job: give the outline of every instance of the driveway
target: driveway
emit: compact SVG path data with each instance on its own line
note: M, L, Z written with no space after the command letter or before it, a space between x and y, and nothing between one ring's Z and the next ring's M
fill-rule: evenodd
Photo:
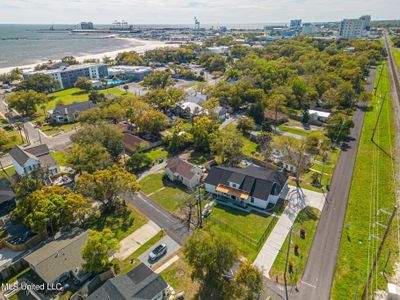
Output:
M123 260L127 258L139 248L158 233L162 229L152 221L150 221L139 228L127 237L120 241L120 249L113 257L120 259L118 260Z
M289 191L287 196L288 204L268 238L263 246L254 262L254 264L262 270L265 277L269 278L269 272L272 267L275 260L280 251L291 228L299 212L307 206L310 206L322 210L325 202L325 198L323 194L304 189L300 189L294 186L289 186Z
M173 240L173 239L168 236L166 236L156 243L149 248L148 250L138 257L140 261L147 265L148 267L152 267L155 264L159 264L166 261L173 254L180 248L180 245ZM149 255L152 250L161 243L165 243L167 246L167 253L162 257L156 261L155 262L149 261Z

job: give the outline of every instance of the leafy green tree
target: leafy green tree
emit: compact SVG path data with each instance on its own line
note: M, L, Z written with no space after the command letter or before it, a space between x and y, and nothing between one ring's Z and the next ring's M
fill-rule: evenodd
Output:
M9 143L10 142L10 138L6 132L6 131L1 128L0 129L0 151L3 151L4 149L3 147Z
M9 107L15 109L19 112L25 116L31 116L36 113L37 106L43 103L47 102L47 96L43 93L38 93L32 90L25 91L19 91L15 93L11 94L7 97L7 101L9 105Z
M336 114L331 114L328 118L326 123L327 133L327 137L332 141L330 142L338 144L344 141L350 134L350 130L354 127L354 123L350 117L341 113L334 113Z
M340 96L338 92L335 88L331 88L326 91L323 94L321 98L322 102L322 106L326 108L330 108L337 104L339 102Z
M135 152L135 153L131 155L131 157L127 160L125 164L126 170L132 173L134 173L142 170L151 166L152 164L152 160L149 156L148 154L141 152Z
M209 151L210 143L212 138L210 134L214 131L214 127L213 122L208 116L199 116L194 118L193 123L192 131L191 131L193 138L193 143L196 150L201 151Z
M24 90L33 90L38 93L45 93L53 91L59 89L60 87L59 83L57 81L53 80L51 76L47 74L43 74L37 73L38 74L34 74L30 75L28 79L23 81L17 85L17 90L21 91Z
M161 110L167 110L175 106L177 102L184 100L187 94L182 90L177 88L172 87L167 89L161 88L157 88L150 91L146 94L143 98L146 102L157 108Z
M93 88L93 84L92 83L88 78L84 77L79 77L75 83L74 85L75 87L80 89L86 92L88 92Z
M15 210L13 213L29 228L38 233L43 232L50 228L53 235L59 228L66 228L70 226L74 223L78 225L82 223L85 217L90 211L90 205L87 199L82 196L71 191L58 186L45 187L35 190L21 199L17 201L17 205Z
M283 111L285 108L287 102L286 101L286 97L282 94L275 94L271 96L268 101L268 107L272 110L274 111L275 118L274 122L275 128L276 130L278 115L278 113Z
M76 58L72 56L66 56L61 59L61 62L69 65L76 65L80 63L76 60Z
M236 165L239 163L243 155L241 150L244 144L242 138L241 140L240 135L236 128L231 129L226 129L215 133L212 140L211 149L216 155L220 157L222 164L226 164L231 166Z
M191 133L186 131L185 130L183 121L179 118L175 123L172 129L172 134L166 137L165 136L164 142L167 144L168 152L173 153L183 150L189 146L193 141L193 137Z
M157 70L146 76L141 84L145 87L152 89L165 88L174 84L174 82L171 76L171 72L169 70L163 71L161 71Z
M99 92L99 91L94 90L90 92L89 96L89 100L94 103L100 103L105 101L106 99L106 98L105 94Z
M168 120L166 116L161 112L157 110L153 109L149 109L151 110L146 111L141 115L136 117L135 122L138 128L139 132L149 133L153 134L157 134L161 131L165 129L168 124Z
M270 157L270 155L272 152L272 146L271 144L273 140L273 136L271 132L262 131L259 135L258 134L257 140L260 146L260 151L263 155L266 160Z
M134 51L130 51L128 52L124 52L118 53L118 54L115 59L115 63L118 65L143 65L144 63L143 57L136 52Z
M243 117L241 117L238 121L237 127L243 134L247 134L251 131L255 129L255 123L253 119L245 116Z
M86 271L90 272L99 273L105 270L111 266L109 257L116 252L120 248L119 243L114 234L109 228L105 228L101 232L93 230L90 230L87 240L82 250L82 257L85 262L83 266Z
M110 124L105 124L101 124L91 125L87 124L81 127L76 133L71 136L71 140L75 143L84 146L89 146L98 143L102 145L107 151L111 156L114 161L118 160L123 150L123 137L122 130L118 126Z
M68 165L72 167L75 171L79 173L86 172L92 173L99 169L103 169L107 167L111 164L111 157L106 148L96 142L95 144L88 144L84 145L78 144L73 145L71 149L68 151L66 156Z
M207 230L197 231L187 239L184 245L183 250L186 260L192 268L192 279L200 281L203 286L209 288L221 291L224 283L223 277L222 276L228 272L237 258L237 252L231 240L221 233L211 232Z
M243 263L238 271L235 276L234 282L236 289L236 293L237 299L254 299L258 296L262 289L263 281L263 275L261 271L256 267L249 263Z
M124 193L133 193L140 189L140 185L138 184L134 175L116 166L113 166L108 169L100 170L96 171L92 174L84 172L79 178L76 185L76 190L86 196L96 200L102 202L104 206L113 209L121 200L120 196Z

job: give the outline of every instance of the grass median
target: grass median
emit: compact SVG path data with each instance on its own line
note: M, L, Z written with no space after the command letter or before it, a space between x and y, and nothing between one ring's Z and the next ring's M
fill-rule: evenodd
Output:
M332 292L332 299L344 299L353 298L357 291L360 300L382 238L391 212L396 201L394 180L395 172L395 126L393 120L389 78L385 62L382 66L378 67L375 83L378 84L376 94L372 98L366 113L353 174L352 182L344 225ZM392 275L395 262L398 258L398 250L396 229L399 221L395 218L381 254L377 269L371 282L369 294L372 295L375 290L386 289L386 278ZM376 131L374 143L371 138L382 102L382 97L386 92L386 97ZM389 255L389 251L391 253L384 275L383 273Z

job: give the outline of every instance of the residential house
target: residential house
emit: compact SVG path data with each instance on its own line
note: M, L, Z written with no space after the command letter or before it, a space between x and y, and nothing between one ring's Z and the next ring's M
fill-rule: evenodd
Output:
M75 102L71 104L58 106L53 110L48 111L50 122L51 122L59 124L71 123L75 122L80 113L81 113L90 109L95 108L98 106L90 101L85 101L87 102Z
M288 178L284 173L274 170L251 165L245 168L226 167L218 166L212 167L205 181L205 187L206 191L214 195L215 199L222 202L228 202L243 207L250 205L260 209L266 209L269 204L274 204L280 199L285 197L288 191Z
M82 257L81 252L85 244L88 237L88 231L81 231L75 230L60 237L48 243L42 247L23 258L29 265L32 270L47 284L54 284L61 280L72 277L75 281L82 282L88 278L89 274L83 270L83 265L84 261Z
M193 190L200 182L202 171L199 167L192 164L180 158L173 158L168 160L165 173L171 181L179 181L187 187Z
M273 150L272 154L272 158L275 164L281 165L285 170L292 173L296 173L297 172L297 168L293 161L296 162L302 160L304 166L309 167L311 164L311 156L308 154L302 154L301 158L298 154L292 154L292 155L291 159L281 152L277 150Z
M126 300L138 299L145 300L161 300L166 298L165 296L168 286L164 279L160 275L155 273L148 267L142 263L126 274L115 277L108 280L98 289L88 296L87 300L107 300L111 299Z
M115 65L117 66L110 67L108 70L109 77L118 77L128 81L140 81L144 79L144 77L145 77L154 71L154 69L150 67L142 66L135 66L119 65Z
M27 175L31 175L33 171L40 169L48 170L50 176L55 176L58 172L58 165L57 163L51 154L49 149L45 143L40 145L27 148L23 148L17 145L12 149L9 153L11 157L16 173L21 176Z
M330 116L330 112L322 111L321 110L309 109L308 111L310 118L314 120L315 121L326 122L327 118Z
M189 119L195 116L197 116L199 115L203 112L203 108L199 105L195 103L184 101L186 102L181 102L177 104L174 110L175 114L183 118Z

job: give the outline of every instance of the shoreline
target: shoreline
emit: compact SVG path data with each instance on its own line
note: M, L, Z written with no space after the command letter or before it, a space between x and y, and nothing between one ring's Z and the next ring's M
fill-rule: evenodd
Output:
M182 44L169 44L165 42L154 40L142 40L134 38L118 38L121 39L127 40L133 45L127 48L122 48L118 50L104 52L96 54L89 54L75 57L79 62L83 62L83 60L92 58L93 59L97 59L101 60L105 55L113 59L117 56L118 53L122 52L131 51L135 51L140 54L142 54L147 51L159 48L171 47L174 48L178 47ZM42 62L31 63L33 64L22 65L10 67L6 67L0 68L0 74L7 73L16 68L24 70L28 69L32 69L39 64L45 63L48 61L40 61Z

